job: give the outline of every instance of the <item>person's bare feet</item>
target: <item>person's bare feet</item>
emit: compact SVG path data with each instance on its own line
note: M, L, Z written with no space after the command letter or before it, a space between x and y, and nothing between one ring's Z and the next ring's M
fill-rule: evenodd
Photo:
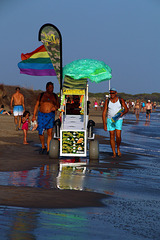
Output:
M23 142L24 145L29 144L28 142Z
M121 157L122 156L120 150L117 150L118 157Z
M113 153L113 154L112 158L116 158L116 153Z

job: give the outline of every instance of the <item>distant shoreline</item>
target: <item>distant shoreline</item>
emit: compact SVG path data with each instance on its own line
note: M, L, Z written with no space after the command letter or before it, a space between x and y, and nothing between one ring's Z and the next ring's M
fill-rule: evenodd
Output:
M154 93L148 94L144 93L138 94L133 94L135 95L124 93L119 93L118 91L118 96L122 97L123 99L127 101L129 100L134 101L138 99L141 101L143 101L147 102L149 98L151 101L152 102L156 102L159 108L160 104L160 93ZM3 84L0 84L0 104L5 106L6 110L11 110L9 109L11 97L15 92L15 88L16 86L7 85ZM44 91L40 90L35 90L27 88L21 87L21 93L24 95L26 108L30 111L33 111L34 106L36 102L38 94ZM103 99L104 101L108 92L98 93L93 93L89 92L89 99L91 103L91 106L93 106L95 100L97 100L99 102Z

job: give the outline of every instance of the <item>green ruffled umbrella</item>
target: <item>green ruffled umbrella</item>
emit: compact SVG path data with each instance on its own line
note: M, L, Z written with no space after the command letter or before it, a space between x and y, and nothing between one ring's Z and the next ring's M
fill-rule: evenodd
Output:
M71 77L71 78L76 80L77 79L87 78L90 79L91 82L95 82L98 83L102 81L110 80L112 78L111 71L112 73L112 69L102 61L91 59L79 59L81 60L76 60L64 66L63 71L63 79L67 76Z

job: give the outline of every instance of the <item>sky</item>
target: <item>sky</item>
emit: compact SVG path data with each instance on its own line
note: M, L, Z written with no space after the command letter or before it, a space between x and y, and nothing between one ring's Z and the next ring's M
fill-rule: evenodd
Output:
M88 58L103 61L112 68L112 78L110 82L110 86L116 88L118 92L123 92L131 94L160 92L160 33L159 29L160 23L160 0L57 0L13 0L0 0L0 27L1 31L0 38L1 53L0 64L0 84L12 85L30 88L36 90L45 90L45 86L48 81L53 81L55 86L55 92L59 92L59 84L57 78L49 76L41 77L32 76L21 74L17 65L21 60L21 53L30 53L42 44L38 39L38 34L41 27L46 23L50 23L56 26L62 34L62 46L63 66L75 60ZM107 92L109 87L109 81L106 81L98 84L89 82L89 92L97 93L98 92Z

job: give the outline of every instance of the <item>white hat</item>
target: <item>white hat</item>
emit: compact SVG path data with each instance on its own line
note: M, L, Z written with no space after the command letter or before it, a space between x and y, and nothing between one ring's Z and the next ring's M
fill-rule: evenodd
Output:
M114 88L112 88L111 87L110 92L112 91L116 92L118 91Z

